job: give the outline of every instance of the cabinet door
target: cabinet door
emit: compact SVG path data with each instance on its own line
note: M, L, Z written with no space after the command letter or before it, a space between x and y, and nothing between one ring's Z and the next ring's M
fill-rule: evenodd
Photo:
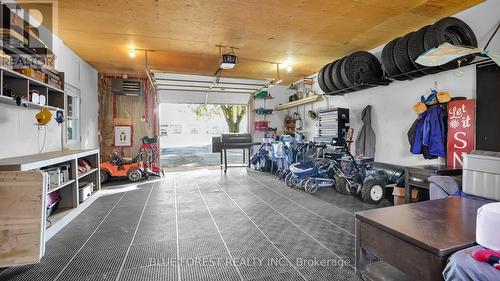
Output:
M44 202L46 194L47 178L46 174L38 171L29 171L27 172L0 172L0 268L17 265L38 263L44 252L45 210L45 206Z
M500 130L498 130L500 123L500 112L498 109L500 105L499 91L500 87L500 67L494 63L482 65L477 66L477 70L476 74L477 82L476 89L477 87L476 116L476 149L481 150L500 152Z

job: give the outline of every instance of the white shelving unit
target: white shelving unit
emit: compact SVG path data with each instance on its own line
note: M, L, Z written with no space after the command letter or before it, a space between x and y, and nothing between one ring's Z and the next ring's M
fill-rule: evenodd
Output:
M0 160L0 176L14 173L11 177L11 186L15 185L16 182L36 171L43 172L44 168L54 167L60 165L69 165L70 169L69 180L57 186L49 186L48 180L39 181L32 186L33 193L41 191L42 195L39 202L26 202L25 208L33 208L33 204L38 204L43 210L41 219L43 227L39 242L43 244L48 240L67 224L96 199L95 193L100 190L100 186L99 163L100 163L99 150L95 150L61 151L3 159ZM48 194L58 191L61 198L59 206L50 216L47 216L47 210L46 201ZM94 189L91 196L83 202L79 202L79 184L84 181L94 183ZM0 196L4 200L16 202L16 204L21 204L17 194L5 192L2 185L9 186L8 182L4 181L0 183ZM78 174L78 159L86 159L90 164L92 169L83 173ZM21 205L17 207L24 208ZM43 250L41 254L43 257Z
M17 106L16 102L14 97L9 95L4 89L4 86L12 92L12 95L24 97L27 100L30 90L37 90L40 94L46 96L46 101L45 106L28 101L25 103L28 108L37 108L46 107L52 110L64 109L65 106L64 101L64 89L57 88L40 81L32 77L30 77L15 71L4 67L0 67L0 80L1 84L0 91L0 103L2 103ZM64 77L63 73L60 73L61 79L64 85Z

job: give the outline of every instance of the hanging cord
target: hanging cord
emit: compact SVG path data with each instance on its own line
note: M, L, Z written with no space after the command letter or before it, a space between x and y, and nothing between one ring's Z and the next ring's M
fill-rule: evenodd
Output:
M46 126L42 126L44 134L43 138L43 142L40 148L40 144L39 140L40 136L40 129L41 129L39 125L38 130L38 137L37 137L39 145L39 153L43 153L42 152L44 148L46 143L47 131L47 126L45 125Z

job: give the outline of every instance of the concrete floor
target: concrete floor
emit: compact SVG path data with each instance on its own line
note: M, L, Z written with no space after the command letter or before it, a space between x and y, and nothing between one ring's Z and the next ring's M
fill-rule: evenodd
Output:
M169 170L172 168L178 168L189 169L201 167L220 165L220 153L212 153L212 147L207 145L207 146L172 147L162 148L161 150L161 166ZM240 164L243 160L243 150L228 150L227 153L228 163L235 164Z
M376 207L362 203L358 198L339 194L331 189L319 191L314 195L290 188L271 175L242 168L231 168L226 176L218 169L168 173L163 181L110 189L66 227L47 243L45 256L40 264L9 268L0 274L1 280L180 280L359 280L354 274L354 212ZM379 207L389 204L385 202Z

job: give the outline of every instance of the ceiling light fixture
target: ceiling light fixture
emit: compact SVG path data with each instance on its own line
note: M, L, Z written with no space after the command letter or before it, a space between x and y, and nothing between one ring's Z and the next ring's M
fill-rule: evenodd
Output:
M129 56L129 57L134 58L136 57L136 49L132 49L134 48L128 50L130 51L128 52Z
M282 66L286 69L288 73L292 72L293 69L291 59L287 59L283 64L282 62Z

